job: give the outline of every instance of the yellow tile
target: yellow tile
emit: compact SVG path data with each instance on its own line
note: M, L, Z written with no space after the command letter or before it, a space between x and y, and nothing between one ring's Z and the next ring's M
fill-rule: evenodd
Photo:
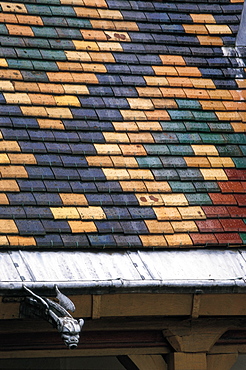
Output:
M102 168L102 169L107 180L126 180L130 179L130 175L126 169L118 169Z
M67 60L72 60L84 62L90 62L91 60L90 56L88 52L80 51L64 51L67 58Z
M0 166L0 173L3 178L27 178L28 176L28 175L24 167L22 166L18 166L11 165L7 166Z
M52 129L64 130L65 128L62 121L60 120L42 119L37 119L38 124L41 129L47 129L45 128Z
M219 154L215 146L213 145L191 145L192 148L195 154L195 155L202 156L207 155L218 156Z
M100 51L123 51L123 49L120 43L116 42L97 42L97 46L98 45Z
M18 230L14 221L12 220L5 219L1 219L0 222L0 233L3 234L7 234L12 233L10 234L17 233L18 233Z
M120 148L118 144L94 144L94 146L98 154L118 155L121 155L122 153Z
M191 17L194 23L216 23L216 21L213 16L214 15L208 14L204 13L206 14L190 14Z
M145 80L147 85L152 86L168 86L169 84L168 80L166 79L168 78L156 76L143 76Z
M223 41L220 37L206 36L200 36L198 35L197 37L201 45L206 45L221 46L223 45Z
M77 17L94 18L100 18L99 14L97 10L98 9L93 9L85 7L74 7L74 11L76 12Z
M167 181L145 181L145 185L149 192L155 192L162 193L171 191L171 189Z
M54 107L50 108L47 107L46 109L47 115L48 117L55 118L73 118L73 116L69 108L58 108Z
M89 92L88 88L84 85L74 85L64 84L61 86L63 86L65 93L72 94L89 94Z
M77 71L81 72L83 70L80 62L63 62L57 61L56 63L59 69L59 70L64 71Z
M144 206L155 206L164 205L164 202L161 196L161 194L152 194L146 193L142 194L143 193L139 194L135 194L136 198L138 199L139 205Z
M227 176L223 169L200 169L201 172L205 180L228 180Z
M64 94L64 92L63 85L56 83L39 83L37 84L38 90L38 92L46 93L59 94ZM30 89L29 84L28 86L25 86L23 82L23 90L25 90L25 91ZM35 84L32 84L31 89L31 91L37 91ZM72 76L71 79L68 81L72 82ZM62 80L62 79L63 78L59 79Z
M151 134L152 133L145 132L142 132L138 133L128 133L128 137L129 137L131 143L154 143L154 140Z
M231 122L231 126L232 126L234 131L237 132L246 132L246 124L239 122Z
M84 40L94 40L107 41L107 38L104 31L99 30L95 30L89 29L90 30L85 29L81 29L80 31L82 35Z
M161 194L161 196L163 200L165 206L173 206L188 205L188 202L184 194L180 194L176 193L178 194Z
M8 81L0 80L0 91L14 91L14 87L12 83L13 82Z
M168 98L178 97L179 98L187 98L187 95L185 93L186 90L189 90L187 89L183 89L178 87L176 88L171 88L167 87L169 88L160 88L161 94L162 92L163 97ZM192 90L193 89L189 89L190 90L188 91ZM190 85L192 85L191 82Z
M153 207L153 209L156 215L158 220L180 220L181 218L181 216L177 208L175 207L167 207L161 206L163 207Z
M22 13L28 13L26 8L24 4L20 3L16 2L18 3L4 2L0 2L1 8L2 6L2 11L5 12Z
M118 131L139 131L139 129L137 123L132 121L125 121L123 122L112 122L113 125L115 130Z
M162 94L160 89L156 87L136 87L137 92L140 97L157 97L162 98Z
M8 240L10 245L13 246L28 247L32 246L36 246L36 243L35 238L31 237L13 236L8 236Z
M235 167L235 165L231 158L227 157L208 157L209 162L210 162L212 167Z
M129 120L145 120L147 119L145 113L143 111L133 110L120 110L121 115L123 116L124 120L128 121Z
M126 133L110 132L104 132L103 135L107 143L125 143L129 142L129 139Z
M78 50L83 50L94 51L98 51L99 49L99 48L96 42L90 41L72 40L73 43L77 51Z
M162 127L158 121L142 121L144 122L139 121L138 120L137 125L140 131L149 131L147 130L154 131L161 131L163 130Z
M167 111L165 110L156 110L158 109L151 111L153 110L145 111L145 113L148 121L149 120L162 120L167 121L165 120L170 120L170 117Z
M179 211L182 217L182 219L202 219L206 219L206 217L201 207L199 206L191 206L189 207L178 207L178 211Z
M108 52L91 52L89 53L92 61L97 62L110 63L114 63L115 61L113 54Z
M115 30L124 31L139 31L139 30L138 26L136 22L124 21L113 21L114 28ZM113 28L108 28L111 29Z
M216 101L210 100L206 101L201 100L199 101L201 105L203 110L216 110L214 109L221 110L225 110L225 107L222 102L218 101Z
M86 159L88 163L89 166L109 167L114 167L114 166L110 157L105 155L103 156L87 156Z
M232 32L230 28L228 28L230 27L226 25L210 24L206 24L206 27L209 33L212 34L231 34Z
M184 77L167 77L168 85L175 87L193 87L193 85L190 78ZM162 92L163 94L163 91Z
M20 191L19 187L16 181L17 180L6 180L0 179L0 191L4 191L5 193L5 191L16 192Z
M43 116L44 117L49 115L44 107L34 106L20 106L21 112L22 110L23 115L30 116L35 116L35 117L39 116Z
M29 164L37 164L35 156L32 154L20 153L16 154L12 153L9 153L8 156L9 160L11 163L12 164L24 164L22 165Z
M240 121L242 120L240 114L240 113L233 111L235 112L226 111L224 112L215 112L215 113L219 120L223 121L225 120L229 121L231 120Z
M5 99L8 104L31 104L31 101L28 95L29 94L23 93L5 93L3 94L5 98Z
M149 220L145 220L145 223L150 233L155 234L171 234L174 232L170 222L166 221Z
M108 7L107 4L105 0L83 0L86 7L91 7L102 8L106 8Z
M184 233L179 233L181 234L167 235L165 236L168 244L171 247L184 247L193 245L192 241L189 235Z
M166 76L164 75L170 76L174 76L178 75L177 71L176 70L173 66L152 66L153 69L156 75L161 76Z
M207 29L204 25L196 24L183 24L184 29L186 33L191 34L208 34L208 30Z
M93 221L68 221L69 225L71 229L72 233L76 233L93 232L97 232L97 229Z
M106 216L102 208L100 207L96 207L90 206L88 207L78 207L77 209L80 215L80 218L83 219L106 219Z
M34 34L31 27L30 26L26 26L13 24L6 24L6 28L7 28L10 35L14 35L29 36L33 37L34 35Z
M129 169L128 171L131 179L138 180L138 179L145 180L153 180L154 178L151 171L149 170L135 169Z
M0 164L3 164L10 163L10 161L7 155L8 154L3 153L0 153Z
M107 19L119 20L123 19L123 17L120 11L118 10L101 9L98 9L98 12L100 16L100 18Z
M111 159L114 165L114 167L123 167L132 168L139 167L138 164L138 163L134 157L130 157L116 156L112 156Z
M246 79L236 79L236 82L239 88L245 88L246 86Z
M0 151L3 152L3 151L6 152L20 152L21 150L18 143L15 141L10 141L0 140ZM2 138L2 135L1 136Z
M35 25L40 26L44 26L43 22L40 16L34 16L26 15L16 14L16 17L18 21L18 23L23 24Z
M9 204L9 201L6 195L7 194L0 193L0 205L5 205Z
M76 96L69 95L65 95L63 96L54 96L55 101L57 105L66 106L81 106L80 102Z
M6 59L2 58L0 58L0 67L8 67L8 63L7 63Z
M84 5L84 1L82 0L60 0L61 5L62 4L71 5L78 5L82 6Z
M210 163L206 157L196 157L192 156L194 157L184 157L184 159L188 167L211 167Z
M0 242L1 246L8 246L9 244L9 242L6 236L1 235L0 238Z
M120 32L110 31L106 31L104 32L108 41L128 42L132 41L131 40L129 34L126 32Z
M106 68L103 64L97 63L81 63L81 64L83 71L87 72L102 73L107 73L107 69Z
M114 22L109 20L103 20L91 19L90 22L94 30L98 29L101 30L105 29L108 30L112 30L116 29Z
M200 88L215 89L216 87L211 79L195 78L190 78L190 80L192 84L192 86L196 88Z
M61 198L64 205L72 205L70 206L79 205L86 205L88 204L86 198L83 194L75 193L59 193L60 198Z
M123 191L137 192L146 192L147 190L143 181L120 181L120 185Z
M50 207L50 209L53 215L54 219L79 219L80 217L80 216L76 208L74 207Z
M152 103L151 99L135 98L127 98L127 100L132 110L133 109L154 109L154 107Z
M165 99L161 98L159 99L152 99L152 103L153 103L155 108L160 109L173 109L178 108L178 106L174 99Z
M198 229L194 221L182 221L176 222L172 221L171 224L174 230L174 232L198 232Z
M167 245L166 239L165 239L163 235L139 235L140 238L144 247L166 247Z

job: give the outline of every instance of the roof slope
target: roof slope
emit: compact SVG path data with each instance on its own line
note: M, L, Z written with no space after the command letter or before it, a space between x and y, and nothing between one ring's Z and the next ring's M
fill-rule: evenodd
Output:
M108 0L24 0L17 3L1 1L0 96L0 175L0 245L4 248L71 248L171 248L246 245L245 152L246 90L244 48L234 48L243 3L236 1L155 2L145 1Z

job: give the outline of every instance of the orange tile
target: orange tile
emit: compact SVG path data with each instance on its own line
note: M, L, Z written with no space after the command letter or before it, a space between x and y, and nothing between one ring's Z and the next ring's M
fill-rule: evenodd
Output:
M241 89L237 90L229 90L228 93L231 94L233 100L240 101L244 101L246 98L246 90L242 90Z
M198 232L198 229L194 221L178 221L174 222L174 220L171 224L173 228L175 233L178 232Z
M127 98L127 100L132 110L133 109L154 109L154 107L152 103L151 99L135 98Z
M139 30L138 26L136 22L124 21L113 21L114 27L115 30L122 31L139 31Z
M99 49L99 48L96 42L92 41L90 41L72 40L73 43L77 51L78 50L83 50L94 51L98 51Z
M113 54L109 52L90 52L89 54L92 61L95 62L112 63L116 62L115 61Z
M83 6L85 5L83 0L60 0L61 5L62 4L71 5L76 5Z
M91 61L91 58L88 52L84 51L65 51L65 52L67 59L68 60L72 61L89 62ZM54 72L57 74L58 74L58 72ZM66 82L68 82L67 80Z
M178 207L178 211L179 211L183 220L201 219L206 219L206 215L205 214L200 206L191 206L187 207Z
M180 220L181 218L181 216L177 208L178 207L167 207L163 206L161 207L153 207L153 209L155 213L158 220Z
M120 43L118 42L97 42L97 44L99 48L100 51L110 51L114 52L117 51L121 51L119 52L123 51L123 49Z
M93 232L97 232L97 229L93 221L68 221L68 223L71 229L72 233L78 233Z
M6 236L2 235L0 237L0 242L1 246L9 246L9 242Z
M53 129L64 130L65 128L62 121L61 120L43 119L37 119L38 124L41 129Z
M130 157L116 156L112 156L111 159L114 165L114 167L125 167L130 168L139 167L138 164L138 163L134 157Z
M213 89L213 88L215 89L216 87L211 79L199 78L191 78L190 81L191 82L193 87L198 88L202 88Z
M80 217L80 215L76 208L77 207L50 207L50 209L53 215L54 219L79 219Z
M130 42L131 40L129 34L126 32L121 32L109 31L105 31L104 33L106 37L106 40L109 41L127 42Z
M118 169L102 168L104 174L107 180L129 180L130 178L130 176L127 170L125 169Z
M144 148L141 144L132 145L126 145L122 144L119 146L124 156L125 155L132 155L136 156L139 155L139 156L143 155L147 155L147 154Z
M198 77L200 77L202 75L198 68L196 67L190 67L184 66L186 67L176 67L176 69L178 73L179 76Z
M226 111L228 112L215 112L215 113L219 120L224 121L232 121L230 120L241 121L242 119L242 118L240 114L240 113L233 111L235 112Z
M164 98L172 97L185 98L186 96L184 89L178 88L165 88L161 87L160 90Z
M0 79L17 80L22 80L23 78L20 72L21 71L9 69L0 69ZM12 83L14 82L12 81L11 81Z
M63 85L59 84L45 83L38 83L38 85L40 92L47 93L64 94L64 90Z
M145 120L147 119L145 113L146 112L135 110L120 110L120 112L125 121L135 120L133 121L140 120Z
M172 234L174 231L172 227L170 222L166 221L148 220L146 220L144 221L150 233L155 234Z
M208 90L200 89L184 89L184 92L187 98L196 99L210 99L209 95L207 91ZM211 89L210 91L212 91Z
M94 9L85 7L78 7L74 6L73 8L77 16L77 17L88 18L100 18L100 16L97 10L98 9Z
M138 180L154 180L154 178L151 171L150 170L134 169L129 169L128 172L130 176L131 179Z
M88 163L89 166L109 167L113 167L113 164L111 158L109 156L105 156L105 155L103 156L87 156L86 159Z
M191 34L208 34L208 30L207 29L204 25L198 24L183 24L184 29L186 33Z
M82 72L83 70L81 63L73 62L61 62L57 61L56 63L59 69L59 70L64 71L77 71Z
M107 41L107 37L104 31L97 30L93 30L89 29L90 30L84 29L82 30L80 30L80 31L82 35L85 40L94 40L103 41Z
M163 235L139 235L139 236L144 247L166 247L167 245L166 239L165 239Z
M16 14L16 17L19 23L24 24L36 25L43 26L43 22L40 16L36 16L24 15Z
M6 194L0 193L0 205L5 205L9 204L8 198L7 198Z
M139 131L139 128L136 122L130 121L125 121L123 122L112 122L113 125L115 130L118 131Z
M13 153L9 153L8 156L9 160L11 164L24 164L22 165L31 164L37 164L35 156L33 154L19 153L17 154Z
M103 64L97 63L81 63L81 64L83 71L87 72L102 73L107 73L107 69L106 68Z
M26 26L11 24L6 24L6 26L10 35L19 35L30 36L34 36L34 34L30 26Z
M129 139L126 133L112 132L103 132L103 135L107 143L125 143L129 142Z
M108 7L106 1L104 0L83 0L85 5L86 6L91 7L102 8L106 8Z
M210 98L212 99L216 99L231 100L233 99L233 97L229 90L216 89L214 90L207 90L207 94L208 93ZM234 99L237 100L241 100L239 99ZM233 91L234 93L234 90Z
M12 220L4 219L0 219L0 233L3 234L13 234L18 233L18 230L16 225L14 221Z
M246 132L246 124L239 122L231 122L231 126L232 126L234 131L237 132Z
M150 76L143 76L145 80L147 85L152 86L168 86L169 84L168 80L166 80L168 79L164 77Z
M47 114L48 117L53 118L73 118L73 116L69 108L60 108L56 107L48 108L47 106L46 110Z
M184 159L186 162L187 166L192 167L211 167L211 166L207 158L205 157L196 157L192 156L194 157L184 157Z
M24 167L25 166L18 166L10 165L8 166L0 166L0 171L1 177L6 178L27 178L28 176L28 175Z
M150 192L156 192L158 193L171 192L171 189L167 181L145 181L145 185L149 193Z
M236 82L239 88L246 88L246 79L236 79Z
M14 87L12 83L13 82L2 80L0 82L0 91L14 91Z
M90 22L93 28L95 29L99 29L112 30L116 29L116 28L113 21L107 20L99 20L91 19Z
M162 196L161 198L161 194L147 194L149 193L144 194L140 193L142 194L135 194L136 197L138 201L140 206L157 206L164 205L164 202Z
M166 65L186 65L186 63L182 56L174 55L159 55L160 59L161 59L163 64Z
M70 95L64 95L62 96L54 96L55 104L55 105L62 106L77 106L77 107L81 106L80 102L76 96Z
M13 246L25 247L36 246L36 242L34 237L30 237L14 236L8 236L8 240L10 245Z
M18 184L16 180L7 180L1 179L0 184L0 191L9 192L9 191L12 192L16 192L20 191Z
M65 93L70 94L81 94L85 95L89 94L89 90L88 89L85 85L77 84L63 84L62 86L64 90Z
M216 101L210 100L206 101L201 100L199 101L201 105L203 110L216 110L214 109L219 110L217 109L221 110L225 110L225 107L222 102L218 101Z
M34 106L20 106L21 112L22 110L23 115L30 116L36 116L34 117L41 116L48 116L48 114L45 108L44 107Z
M246 103L244 102L227 101L223 101L223 104L226 110L236 110L245 111L246 109Z
M246 112L239 112L240 121L241 120L244 122L246 122ZM235 118L232 118L230 119L234 119ZM235 120L237 120L237 119L236 117ZM235 113L234 116L235 117Z
M190 14L191 17L194 23L216 23L216 21L213 16L214 15L208 14L204 13L206 14Z
M136 87L137 92L140 97L162 97L162 94L160 89L156 87Z
M221 46L223 45L223 41L220 37L206 36L197 36L198 39L201 45L206 45Z
M5 99L8 104L31 104L31 101L28 95L29 94L23 93L5 93L3 94Z
M161 131L163 130L162 127L158 121L142 121L144 122L138 121L137 124L139 131L149 131L147 130L154 131Z
M98 84L98 80L95 74L93 73L72 73L72 76L75 82L77 83L81 82L80 83Z
M165 236L169 247L181 247L192 246L193 244L191 239L189 235L184 233L179 233L181 234L167 235Z
M76 193L59 193L60 198L61 198L64 205L68 205L72 206L79 205L87 205L88 203L84 195L82 194Z
M90 206L86 207L77 207L77 209L79 213L81 219L106 219L106 216L102 208L100 207L93 206Z
M1 2L1 7L3 12L23 13L27 13L27 9L26 9L25 5L17 2L18 3L5 2Z
M161 98L163 99L151 99L153 104L155 108L165 108L174 109L179 107L174 99L165 99Z
M168 85L175 87L193 87L193 85L190 79L185 77L167 77Z
M98 9L98 11L100 18L106 19L119 20L123 19L123 17L120 11L118 10L102 9Z
M30 102L35 105L56 105L56 102L53 96L52 95L40 94L28 94L29 99L30 97Z
M49 79L49 81L54 82L61 82L59 83L66 82L74 82L72 75L70 72L47 72L47 75Z
M153 69L156 75L164 76L168 75L166 76L174 76L178 75L177 70L172 66L152 66Z
M165 110L156 110L152 111L145 111L146 116L148 120L170 120L170 117L167 111Z
M12 14L10 14L0 13L0 22L3 23L18 23L18 21L16 15Z
M96 150L99 155L122 155L121 150L118 144L94 144L94 146ZM127 145L126 145L127 147L129 146Z
M152 137L151 133L147 132L142 132L140 133L128 133L128 137L129 137L131 143L153 143L154 141L153 137Z
M212 34L231 34L232 32L228 25L211 24L206 24L206 27L209 33Z
M143 181L120 181L120 185L123 191L126 192L146 192L147 190Z
M0 164L3 164L10 163L9 157L8 157L6 153L0 153Z
M3 152L20 152L21 150L18 143L15 141L9 141L1 140L0 143L0 151ZM1 137L2 139L2 135L1 133Z

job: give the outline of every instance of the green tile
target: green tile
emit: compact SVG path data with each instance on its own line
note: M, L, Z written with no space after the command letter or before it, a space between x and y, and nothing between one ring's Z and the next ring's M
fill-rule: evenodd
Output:
M63 6L59 5L61 6L51 6L49 7L51 12L52 12L52 15L57 16L63 15L68 16L76 16L76 14L72 6Z
M31 62L32 61L27 60L15 59L7 59L8 66L11 68L16 69L26 69L33 70L34 68Z
M193 184L195 187L197 192L206 192L204 193L213 192L219 192L221 191L217 183L218 182L208 181L204 181L202 182L198 181L194 181Z
M208 205L212 204L212 202L208 194L204 193L197 193L193 194L187 194L186 197L189 203L189 205Z
M243 154L244 155L246 155L246 145L240 145L239 147L241 151Z
M168 145L169 150L172 155L180 155L187 156L194 155L194 152L191 146L189 145L170 145L172 144Z
M226 143L225 139L222 134L205 133L200 133L200 137L201 137L203 143L208 144L222 144Z
M245 156L246 154L246 147L243 148L245 148L245 152L243 152L242 147L241 145L240 147L237 145L216 145L216 148L220 155L221 156L242 156L242 151Z
M35 48L15 48L17 54L19 58L36 59L42 59L42 58L41 54L39 50Z
M31 27L33 32L36 37L53 38L58 38L58 35L55 29L56 28L50 27L45 27L33 26Z
M246 157L233 157L232 159L237 169L238 168L246 168Z
M187 131L204 132L208 132L211 130L206 122L201 122L185 121L184 124L186 128Z
M163 167L162 163L158 157L147 156L145 157L136 157L136 159L138 163L140 168L156 168Z
M191 193L196 191L194 186L193 186L192 182L176 181L169 181L169 184L173 192L178 192L178 193L182 192L187 193L187 192L191 192Z
M41 61L34 61L32 62L35 70L39 70L52 71L59 71L59 69L56 63L55 62Z
M168 112L172 120L190 120L194 119L192 112L187 110L168 110Z
M223 135L225 139L228 144L246 144L246 135L243 133L241 133L227 134L226 133Z
M214 132L232 132L234 131L232 127L229 123L208 123L208 125L211 131Z
M187 99L175 99L177 104L180 109L201 109L201 105L200 104L197 100Z
M180 143L200 144L202 142L200 137L198 133L177 133L177 136Z
M166 155L170 154L169 150L167 145L151 144L145 144L144 147L147 153L151 155Z
M241 238L244 244L246 244L246 233L239 233L239 235Z
M218 121L218 119L214 112L195 111L192 112L195 119L196 120L201 121L205 120L206 121Z
M0 34L3 35L8 35L9 32L8 31L5 25L4 24L0 24Z
M162 127L163 130L166 131L176 132L181 131L186 131L186 127L184 126L183 122L167 121L161 121L160 123Z

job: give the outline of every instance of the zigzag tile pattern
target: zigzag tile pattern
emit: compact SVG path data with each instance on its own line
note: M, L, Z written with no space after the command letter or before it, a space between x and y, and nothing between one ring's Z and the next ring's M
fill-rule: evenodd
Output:
M245 245L246 239L246 136L246 50L235 47L235 38L238 30L243 3L239 0L195 1L188 2L173 0L168 2L131 0L25 0L16 2L0 1L0 198L0 247L6 248L191 248L215 246L234 247Z

